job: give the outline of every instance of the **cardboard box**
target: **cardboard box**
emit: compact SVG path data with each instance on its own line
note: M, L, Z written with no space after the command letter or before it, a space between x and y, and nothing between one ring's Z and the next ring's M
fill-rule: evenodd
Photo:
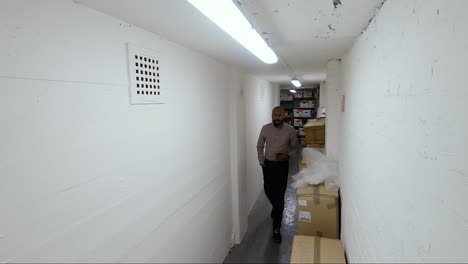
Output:
M309 101L301 101L300 103L300 107L303 108L309 108Z
M312 91L304 91L303 96L303 98L312 98Z
M296 91L295 95L294 93L294 98L303 98L303 92L301 91Z
M340 240L323 238L310 236L295 236L294 238L291 259L291 263L337 263L341 264L346 262L344 251Z
M303 119L294 119L294 126L302 127L303 125Z
M293 110L294 114L294 117L303 117L303 110L301 109L295 109Z
M330 238L339 238L339 219L338 196L338 192L334 191L330 191L325 188L324 184L319 185L310 185L296 189L297 201L297 220L298 226L297 235L309 235Z
M284 101L293 101L293 95L291 94L286 94L284 97Z
M305 135L307 144L311 147L318 148L323 148L325 145L325 118L321 118L319 119L312 119L307 122L304 126Z
M308 105L309 103L309 108L314 108L315 106L315 102L313 101L309 101Z
M302 113L302 117L311 117L311 110L303 110Z

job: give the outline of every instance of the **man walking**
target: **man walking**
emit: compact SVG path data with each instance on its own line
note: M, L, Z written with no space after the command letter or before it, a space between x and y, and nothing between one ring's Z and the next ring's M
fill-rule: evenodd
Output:
M271 214L273 221L273 239L276 243L280 243L282 239L280 231L284 207L284 196L287 186L289 166L289 159L296 153L298 145L298 140L296 130L290 125L283 123L285 115L284 109L278 106L273 109L272 114L272 122L263 126L260 133L257 145L258 159L263 171L264 183L264 190L273 208Z

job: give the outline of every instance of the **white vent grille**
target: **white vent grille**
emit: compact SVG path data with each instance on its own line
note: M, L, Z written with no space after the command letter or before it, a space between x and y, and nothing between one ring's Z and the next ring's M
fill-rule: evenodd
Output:
M129 65L130 87L130 100L131 104L159 104L164 103L164 94L161 83L161 78L160 73L161 63L154 51L136 47L134 45L128 44L128 57Z

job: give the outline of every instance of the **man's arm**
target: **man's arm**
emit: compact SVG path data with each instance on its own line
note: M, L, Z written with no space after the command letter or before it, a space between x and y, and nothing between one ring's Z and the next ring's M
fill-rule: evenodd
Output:
M257 145L257 151L259 164L262 166L264 166L264 149L265 141L264 132L264 128L262 127L258 140Z
M297 135L296 130L293 130L293 132L291 132L290 139L290 148L288 154L290 158L296 155L297 154L297 150L299 145L299 141Z

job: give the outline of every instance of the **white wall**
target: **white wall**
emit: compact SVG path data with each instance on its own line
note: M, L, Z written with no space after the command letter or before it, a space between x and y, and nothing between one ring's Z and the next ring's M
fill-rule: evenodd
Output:
M334 160L339 160L340 150L340 138L342 126L341 124L342 106L342 98L343 94L341 82L341 60L330 60L327 66L327 79L325 88L326 92L326 107L327 105L326 114L326 137L325 146L327 155Z
M257 142L260 131L263 125L272 122L271 117L271 112L273 108L277 103L274 98L277 91L272 84L267 81L251 76L246 79L244 94L244 110L246 114L246 132L245 136L246 142L245 151L246 172L243 185L245 197L245 212L250 212L263 188L263 176L261 168L258 161L256 147Z
M468 1L460 0L447 1L439 0L426 0L406 1L388 0L366 31L343 59L343 88L346 95L346 111L343 115L342 154L341 165L343 180L343 236L349 260L353 262L468 262L468 212L466 204L468 197L468 126L466 101L468 102L466 64L468 57L468 38L466 33Z
M233 227L231 201L231 181L229 119L228 90L231 71L223 64L135 27L69 1L3 1L0 11L0 99L0 121L2 125L0 132L0 262L46 262L119 261L142 262L221 262L231 245ZM126 42L131 42L160 52L162 84L167 93L167 102L163 105L129 105ZM258 189L257 179L248 179L257 185L245 187L250 200ZM238 140L242 141L244 133L237 133ZM243 164L239 163L238 171L243 172ZM248 145L254 154L256 146ZM239 114L237 122L244 122Z
M233 242L237 244L241 242L248 228L248 216L259 195L263 188L263 175L257 159L256 148L257 139L262 126L267 123L271 122L271 109L278 104L279 98L279 86L270 83L257 77L239 73L239 70L230 76L234 76L233 85L230 89L230 97L232 101L230 109L231 119L230 125L231 135L231 169L233 210L234 236Z
M241 74L238 70L232 68L231 81L231 87L229 87L230 101L230 115L231 115L229 127L231 138L230 153L231 151L231 172L233 215L233 243L238 244L240 243L247 229L247 222L248 212L245 207L244 183L246 175L245 146L245 122L244 97L245 75Z
M271 86L272 98L272 102L274 106L275 107L280 105L280 84L274 83L272 83Z
M321 118L322 116L322 109L325 109L326 111L328 101L327 96L327 90L326 81L322 81L320 84L320 90L318 114Z

